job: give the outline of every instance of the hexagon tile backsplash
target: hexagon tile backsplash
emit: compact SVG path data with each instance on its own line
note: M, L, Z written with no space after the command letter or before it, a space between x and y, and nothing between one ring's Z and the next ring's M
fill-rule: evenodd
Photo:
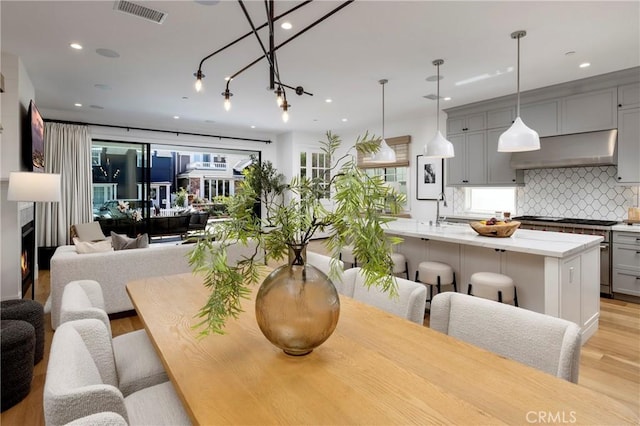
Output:
M525 186L516 188L516 201L517 215L533 215L592 219L601 220L627 220L628 208L640 205L640 186L623 186L616 183L617 168L613 166L599 166L597 167L586 167L524 170L524 176ZM454 194L454 212L464 214L460 209L464 204L464 189L455 187Z
M518 214L553 216L596 219L601 220L622 220L627 218L628 207L638 206L638 186L623 186L616 183L617 168L613 166L600 166L598 167L585 167L550 169L538 169L525 171L525 186L516 189L516 205Z

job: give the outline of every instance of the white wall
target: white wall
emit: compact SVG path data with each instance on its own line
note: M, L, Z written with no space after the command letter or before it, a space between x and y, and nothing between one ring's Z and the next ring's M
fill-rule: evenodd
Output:
M29 101L35 97L33 85L20 59L13 55L2 53L0 67L5 79L5 92L0 96L2 105L0 112L3 129L0 149L0 300L21 298L20 243L21 233L19 213L21 208L30 206L30 203L19 203L7 201L8 178L9 172L21 170L20 154L23 117L27 115Z

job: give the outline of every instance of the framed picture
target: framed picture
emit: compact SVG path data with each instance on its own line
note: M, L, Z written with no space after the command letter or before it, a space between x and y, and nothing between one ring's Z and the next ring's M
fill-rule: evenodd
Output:
M422 155L418 155L416 165L417 163L417 200L437 200L440 198L440 194L444 191L443 177L444 163L444 159L428 158Z

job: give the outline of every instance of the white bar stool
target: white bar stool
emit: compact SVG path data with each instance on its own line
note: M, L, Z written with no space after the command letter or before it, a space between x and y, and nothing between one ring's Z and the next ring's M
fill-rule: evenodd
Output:
M409 279L408 263L404 255L399 253L391 253L391 258L393 262L393 275L405 274L407 279Z
M488 272L477 272L471 275L467 294L504 303L512 304L518 306L516 287L512 278L503 274Z
M455 273L450 265L440 262L424 261L419 264L416 272L415 281L423 284L429 287L429 296L428 303L432 300L434 295L433 290L433 286L435 286L438 294L439 292L440 294L442 285L452 285L455 293L457 290L457 286L455 277Z
M353 268L357 267L357 259L353 252L353 246L346 246L344 247L343 247L339 255L339 259L345 263L351 264Z

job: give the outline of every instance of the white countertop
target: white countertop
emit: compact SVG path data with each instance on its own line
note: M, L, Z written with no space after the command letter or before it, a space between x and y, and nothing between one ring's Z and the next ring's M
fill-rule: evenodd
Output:
M618 231L631 232L640 233L640 224L635 224L631 225L625 224L617 224L619 225L614 225L612 228L613 231Z
M510 238L500 238L480 236L467 224L444 224L440 227L432 226L413 219L398 219L387 224L389 233L400 236L424 238L447 242L485 247L552 257L562 258L574 255L599 244L604 239L599 236L518 229Z

